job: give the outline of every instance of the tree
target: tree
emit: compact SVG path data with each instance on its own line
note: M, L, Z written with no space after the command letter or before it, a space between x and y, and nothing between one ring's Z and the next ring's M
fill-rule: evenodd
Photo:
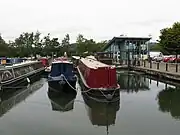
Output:
M34 42L34 35L33 31L32 33L25 32L27 33L24 33L20 34L20 36L19 37L15 39L15 45L17 49L18 53L20 57L28 57L32 55L33 53L33 46L32 46Z
M169 53L180 53L180 24L179 22L175 22L177 23L174 23L172 27L168 28L165 28L160 31L160 42L159 42L161 47Z
M50 39L50 32L48 35L43 38L43 44L42 42L43 46L42 44L43 49L43 53L44 51L43 55L47 55L51 56L53 54L57 54L60 50L59 51L60 47L60 43L58 42L58 38L54 38Z
M70 38L69 34L66 34L63 40L62 41L62 46L68 46L70 43Z
M3 39L1 35L0 36L0 49L1 47L0 52L0 56L7 56L8 54L8 50L9 52L8 47L8 46L4 39Z
M81 55L85 52L88 52L88 56L90 54L94 54L95 52L102 51L103 47L107 44L107 41L104 41L96 43L93 39L88 39L84 38L84 36L80 34L79 34L76 41L77 47L77 51L79 55Z
M44 54L42 52L42 39L41 41L40 36L41 34L38 30L33 37L33 44L32 48L33 52L32 52L35 57L36 57L37 54L40 55Z
M62 39L62 44L61 51L64 52L66 52L69 56L70 54L70 47L69 49L70 42L70 38L69 34L66 34L63 40Z

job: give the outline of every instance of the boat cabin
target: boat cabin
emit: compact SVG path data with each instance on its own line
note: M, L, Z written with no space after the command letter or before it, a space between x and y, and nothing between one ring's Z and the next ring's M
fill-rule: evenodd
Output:
M59 76L62 74L67 77L69 76L73 76L74 74L73 69L74 71L73 67L73 63L72 63L68 61L56 61L52 62L52 63L50 76L54 77Z
M112 66L107 65L96 60L92 59L85 58L81 58L79 63L78 67L81 72L81 73L86 81L87 85L91 88L112 88L117 87L118 83L117 85L116 72L116 68Z

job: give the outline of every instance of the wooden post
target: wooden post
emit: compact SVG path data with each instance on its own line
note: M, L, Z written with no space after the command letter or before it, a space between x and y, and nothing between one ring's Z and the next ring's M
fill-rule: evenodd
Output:
M166 62L166 71L168 71L168 64Z
M159 85L159 80L157 80L157 88Z
M144 59L144 67L146 67L146 61Z
M165 85L165 91L167 88L167 82Z
M176 72L178 72L178 68L177 59L177 50L176 52Z
M159 62L157 62L157 68L159 71Z

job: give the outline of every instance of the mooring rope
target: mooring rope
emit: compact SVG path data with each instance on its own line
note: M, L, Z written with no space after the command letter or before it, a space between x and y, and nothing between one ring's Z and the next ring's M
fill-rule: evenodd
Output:
M115 94L116 90L119 90L117 89L116 88L112 94L105 95L103 91L99 89L99 90L106 99L109 100L113 98ZM73 90L78 91L77 87L76 89L72 86L64 75L63 76L63 77L67 83ZM93 88L89 88L89 89L85 91L81 91L82 93L86 93L92 90L93 90ZM78 78L76 75L77 80L78 82ZM88 94L88 96L89 96L89 95ZM109 101L108 100L108 102L109 102Z
M78 91L78 88L75 89L69 82L65 76L63 75L64 78L67 83L73 90ZM92 90L92 88L89 89L85 91L81 91L83 92L86 93L84 92L88 92ZM78 82L78 77L76 75L77 80Z

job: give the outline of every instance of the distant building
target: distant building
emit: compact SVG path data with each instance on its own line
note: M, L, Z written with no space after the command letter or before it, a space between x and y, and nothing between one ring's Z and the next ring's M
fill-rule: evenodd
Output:
M152 38L148 37L125 37L121 36L119 37L115 37L111 40L109 42L104 48L104 52L109 52L113 53L113 59L115 59L119 60L119 59L123 60L127 60L127 59L131 60L136 57L138 57L138 58L146 55L146 58L149 52L149 48L148 44L150 39Z

